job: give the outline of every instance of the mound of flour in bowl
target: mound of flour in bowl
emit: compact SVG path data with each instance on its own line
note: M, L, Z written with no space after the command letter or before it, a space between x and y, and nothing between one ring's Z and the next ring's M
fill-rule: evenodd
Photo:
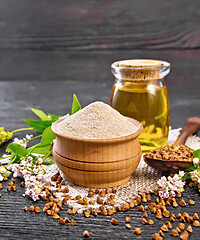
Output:
M92 103L64 120L58 124L58 130L63 134L70 137L74 137L88 139L104 139L115 138L124 136L129 135L133 133L137 130L137 127L126 119L126 118L117 111L108 105L102 102L97 101L97 102Z

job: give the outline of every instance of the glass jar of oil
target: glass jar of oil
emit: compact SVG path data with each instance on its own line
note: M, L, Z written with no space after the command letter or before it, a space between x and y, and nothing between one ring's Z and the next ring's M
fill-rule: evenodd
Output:
M142 150L143 151L148 151L162 146L166 144L168 140L169 124L169 105L167 89L165 84L164 77L170 72L170 64L164 61L140 59L135 59L131 60L126 60L115 62L111 65L111 70L115 77L115 81L112 88L110 98L110 105L121 113L122 115L133 118L142 123L143 127L143 131L139 138Z

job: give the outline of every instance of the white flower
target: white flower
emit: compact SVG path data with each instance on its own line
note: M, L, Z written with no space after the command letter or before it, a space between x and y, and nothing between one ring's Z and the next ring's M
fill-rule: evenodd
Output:
M180 177L184 177L185 174L184 171L179 171L179 175Z
M0 174L0 182L3 181L4 177Z
M26 138L27 140L31 140L31 136L33 135L30 135L26 134Z
M197 158L193 158L193 164L198 164L199 163L199 159Z
M18 175L17 172L14 172L13 176L15 179Z
M41 157L38 158L38 163L41 164L42 164L43 161Z

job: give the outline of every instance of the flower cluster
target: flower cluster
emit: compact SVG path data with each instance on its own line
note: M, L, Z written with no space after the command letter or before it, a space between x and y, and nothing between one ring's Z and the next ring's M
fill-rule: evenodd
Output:
M13 142L18 144L24 147L25 149L27 146L28 142L32 139L33 135L30 135L26 134L26 138L20 139L16 138L15 137Z
M200 169L198 166L198 168L191 172L190 171L191 180L196 183L200 183Z
M170 196L175 197L176 193L176 192L180 192L184 191L183 185L184 187L185 183L182 179L185 173L183 172L185 171L179 171L179 174L176 174L172 177L170 176L169 175L167 179L165 176L161 177L157 182L160 188L159 191L159 196L163 198L168 198Z
M27 195L31 197L34 201L39 200L39 197L42 197L46 195L45 191L43 191L43 190L45 183L41 181L43 176L46 172L46 168L47 167L42 164L42 158L39 157L37 160L32 160L34 159L30 156L26 157L28 158L22 158L19 164L13 164L12 166L13 176L16 177L20 177L24 178L26 189L25 195Z

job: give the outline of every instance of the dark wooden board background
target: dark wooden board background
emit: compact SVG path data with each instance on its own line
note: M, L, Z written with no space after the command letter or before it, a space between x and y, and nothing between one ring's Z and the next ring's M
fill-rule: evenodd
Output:
M99 1L95 0L59 0L53 1L49 0L0 0L0 125L10 130L25 126L22 120L24 118L33 118L30 107L40 108L47 112L58 114L64 114L70 112L72 96L75 92L83 106L97 100L108 102L110 92L114 78L110 72L110 64L116 60L132 58L143 58L162 59L171 62L172 68L166 82L168 88L171 108L171 125L175 128L183 126L187 117L194 115L200 116L200 2L196 0L192 1L182 0L171 1L157 0L129 0L119 1L103 0ZM155 222L155 226L141 226L141 215L136 209L114 215L121 222L117 228L109 224L111 217L101 217L86 219L82 216L74 216L78 223L75 227L61 226L54 220L44 214L37 215L29 213L24 213L23 208L32 204L31 199L21 197L24 190L19 188L19 181L17 180L18 193L9 193L5 190L8 183L4 183L4 188L0 191L3 195L0 199L0 239L80 239L85 228L89 231L92 239L151 239L151 235L157 231L162 223L151 216ZM187 189L184 195L185 199L193 198L196 202L196 207L186 207L188 213L200 212L199 194L194 189ZM143 232L142 236L135 236L132 230L126 230L124 226L124 220L127 215L133 218L132 225L141 227ZM200 239L199 230L196 228L189 239ZM177 208L175 214L186 209ZM4 151L5 145L0 148L1 155ZM42 207L44 204L40 202L36 204ZM168 232L166 239L171 239ZM15 136L23 137L23 133Z

